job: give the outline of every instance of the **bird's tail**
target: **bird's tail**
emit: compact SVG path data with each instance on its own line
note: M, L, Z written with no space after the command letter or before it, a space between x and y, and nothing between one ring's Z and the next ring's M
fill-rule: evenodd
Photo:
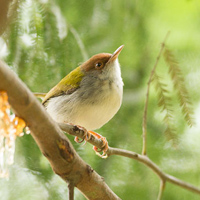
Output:
M42 99L43 100L46 95L46 93L33 93L36 97Z

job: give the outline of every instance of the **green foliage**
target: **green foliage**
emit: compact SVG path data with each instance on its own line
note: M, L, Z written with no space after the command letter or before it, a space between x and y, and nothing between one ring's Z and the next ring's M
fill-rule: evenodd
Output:
M176 133L174 122L174 111L172 107L172 100L169 95L171 95L168 93L170 93L167 89L167 85L162 82L161 80L162 78L158 76L156 72L155 72L153 76L153 80L152 80L155 86L156 92L157 90L158 100L158 105L161 109L161 112L164 112L163 122L165 123L167 127L166 128L165 133L168 139L173 139L174 143L177 138Z
M171 51L167 48L165 48L164 55L165 60L169 67L169 73L173 82L174 89L176 90L180 106L181 106L183 115L184 115L185 119L185 120L188 124L190 126L194 125L193 116L192 118L193 112L193 111L191 107L192 104L190 100L188 92L186 86L184 78L178 63L175 58Z
M0 52L0 57L4 59L33 92L46 92L56 84L68 73L75 68L89 56L102 52L112 53L118 47L124 43L125 47L119 56L124 84L124 95L122 107L114 118L97 132L107 137L110 146L141 152L142 146L142 120L146 87L150 72L154 64L159 46L168 30L171 29L171 34L168 42L176 55L181 64L181 68L170 51L166 48L164 56L169 67L169 73L166 70L165 63L161 60L154 76L154 82L157 93L152 92L149 99L148 114L148 126L147 145L149 157L159 165L164 171L199 186L200 160L195 157L200 154L199 141L200 128L197 122L197 126L188 130L177 111L180 106L188 126L193 124L190 101L194 103L195 116L199 117L198 105L200 97L199 88L200 83L199 34L199 12L200 0L186 1L163 0L135 1L127 0L123 1L105 0L86 1L58 0L42 0L38 1L28 0L22 0L17 15L11 24L8 31L4 36L3 40L7 48L7 54L2 57ZM15 160L15 164L11 169L10 181L0 180L0 197L5 200L14 199L45 200L50 199L57 200L66 199L67 190L66 183L59 179L53 172L47 160L43 157L31 136L25 136L17 140ZM72 136L68 136L81 157L104 178L113 191L123 199L144 199L155 200L157 195L159 186L159 180L149 169L137 162L125 158L113 157L103 160L96 156L92 150L92 146L88 144L84 146L75 143ZM163 199L199 199L199 196L171 184L167 184ZM171 143L161 134L164 129L168 139L180 138L176 149L172 148ZM157 98L164 118L161 118L157 113ZM81 193L76 190L75 199L81 200L85 199ZM171 92L168 87L171 83L167 75L170 74L174 88ZM174 98L174 90L178 98L179 106ZM187 90L190 92L191 100L190 99Z
M182 112L185 120L190 127L194 125L193 116L193 111L191 107L192 104L189 97L189 94L186 88L184 78L178 63L175 58L171 51L165 46L164 47L164 52L163 54L165 61L169 67L169 71L168 72L171 77L173 83L173 87L177 94L180 106L182 108ZM177 142L177 138L176 134L177 134L176 128L174 123L175 119L175 111L172 106L173 102L172 98L170 97L170 93L172 93L172 91L170 92L167 88L167 84L162 83L163 78L158 75L156 71L152 71L153 75L152 82L153 80L158 97L158 105L161 109L161 112L164 112L163 122L165 123L167 127L166 128L165 133L168 139L172 139L175 145Z

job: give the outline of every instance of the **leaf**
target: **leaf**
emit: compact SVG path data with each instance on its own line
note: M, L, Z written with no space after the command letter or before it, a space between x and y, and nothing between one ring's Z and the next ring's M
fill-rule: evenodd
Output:
M162 82L160 76L158 76L156 72L154 72L153 81L154 84L157 92L158 98L158 105L161 109L161 112L165 112L165 115L163 119L164 124L166 124L167 128L166 126L165 135L167 136L168 140L173 140L173 144L177 138L175 132L176 134L176 129L174 123L173 111L171 103L172 100L171 99L169 96L169 92L167 89L167 85Z
M166 47L165 46L164 54L163 54L165 61L169 67L169 73L173 82L173 85L178 97L179 103L182 110L183 115L185 120L190 127L194 125L193 114L193 110L191 107L192 103L190 101L189 94L187 90L184 78L181 70L179 66L179 64L170 50Z

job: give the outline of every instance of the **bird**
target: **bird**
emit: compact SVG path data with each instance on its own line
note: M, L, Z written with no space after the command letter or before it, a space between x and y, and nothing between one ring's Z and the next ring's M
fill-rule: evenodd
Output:
M56 122L61 123L69 123L80 126L87 130L91 134L95 135L99 138L103 138L104 143L108 142L102 136L93 131L100 128L105 124L112 119L119 109L122 103L123 89L124 84L121 75L121 70L119 62L118 57L124 46L125 45L121 45L113 54L107 53L100 53L93 56L82 64L76 68L67 75L44 96L42 103L48 113ZM75 141L79 142L76 136ZM94 149L97 151L97 148Z

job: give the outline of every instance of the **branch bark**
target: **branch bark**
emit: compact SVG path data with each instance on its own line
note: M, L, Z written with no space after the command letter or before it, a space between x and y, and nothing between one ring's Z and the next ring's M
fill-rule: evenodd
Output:
M44 156L48 159L54 172L59 175L62 179L78 188L85 196L87 199L96 200L100 200L102 199L109 200L111 199L116 200L120 199L108 186L104 181L102 177L95 172L89 165L82 160L76 152L66 136L62 132L57 124L53 121L39 102L30 91L26 86L8 66L0 60L0 90L3 90L7 92L10 104L14 110L17 115L23 119L31 130L31 134L34 139L39 147Z

